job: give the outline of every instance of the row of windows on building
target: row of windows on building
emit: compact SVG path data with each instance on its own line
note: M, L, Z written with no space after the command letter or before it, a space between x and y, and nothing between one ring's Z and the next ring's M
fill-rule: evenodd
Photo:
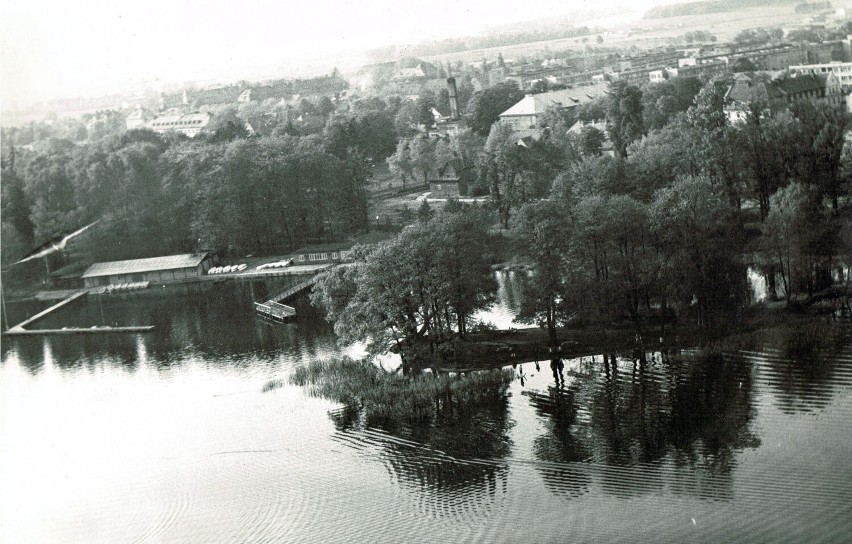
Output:
M318 253L300 254L298 257L298 261L304 262L305 261L325 261L330 259L335 260L343 259L347 258L350 252L348 251L343 251L339 252L335 251L330 253L326 252Z
M190 125L197 125L203 122L200 120L191 120L187 121L167 122L155 122L151 125L156 126L167 126Z

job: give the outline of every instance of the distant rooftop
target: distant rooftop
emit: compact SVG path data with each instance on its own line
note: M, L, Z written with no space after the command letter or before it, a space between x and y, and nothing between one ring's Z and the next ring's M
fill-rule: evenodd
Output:
M604 121L587 122L579 120L569 128L567 132L573 134L578 134L582 133L583 129L589 127L594 128L606 134L607 134L607 129L606 122Z
M825 88L826 80L824 76L808 74L800 75L794 78L783 78L767 80L765 74L755 73L742 73L735 76L734 81L726 94L726 102L749 102L770 101L787 97L796 97L804 93L812 91L820 91Z
M507 110L500 114L500 117L520 116L539 115L553 105L567 108L590 102L605 95L609 84L600 84L595 85L528 95Z

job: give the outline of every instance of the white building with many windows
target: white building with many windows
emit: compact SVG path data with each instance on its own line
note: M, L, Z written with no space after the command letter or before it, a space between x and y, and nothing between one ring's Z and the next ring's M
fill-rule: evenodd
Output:
M789 70L792 76L811 74L814 75L825 75L831 73L835 75L839 81L844 93L846 93L852 90L852 62L842 62L836 61L834 62L820 64L798 65L790 66Z
M146 127L158 133L164 133L172 131L184 134L190 137L194 137L200 132L206 129L212 117L210 113L201 113L200 112L185 114L166 114L160 115L147 123Z

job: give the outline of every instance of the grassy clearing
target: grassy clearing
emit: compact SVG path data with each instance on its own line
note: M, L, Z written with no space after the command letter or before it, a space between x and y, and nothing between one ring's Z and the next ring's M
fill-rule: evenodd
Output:
M413 377L387 372L367 362L342 357L328 360L316 361L298 367L290 380L293 384L306 387L311 395L330 399L365 412L368 423L394 422L413 424L432 422L436 416L448 413L463 413L502 399L514 375L510 370L494 370L469 373L465 375L437 375L428 373Z

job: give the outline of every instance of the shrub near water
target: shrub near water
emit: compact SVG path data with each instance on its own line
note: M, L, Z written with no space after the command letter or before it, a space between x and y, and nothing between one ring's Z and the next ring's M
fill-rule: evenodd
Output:
M415 378L388 372L365 361L357 361L347 358L336 358L330 360L314 361L306 366L300 364L291 378L291 383L308 388L310 395L331 399L349 406L365 410L368 422L398 422L421 423L432 420L439 413L466 411L482 404L502 399L514 374L509 370L495 370L476 372L461 376L422 374Z

